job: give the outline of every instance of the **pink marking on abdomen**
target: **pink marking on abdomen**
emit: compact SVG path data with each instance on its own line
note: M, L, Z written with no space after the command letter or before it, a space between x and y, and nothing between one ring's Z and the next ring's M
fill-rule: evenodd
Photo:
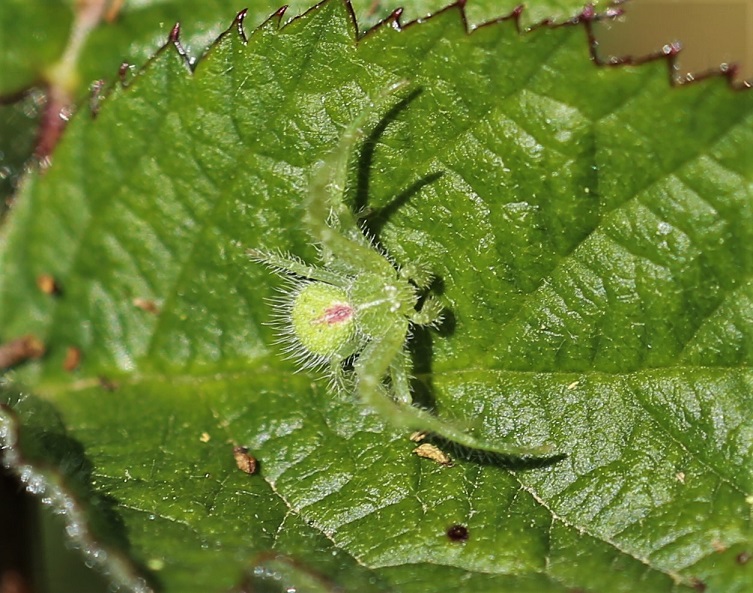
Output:
M349 321L353 316L353 308L348 303L336 302L325 309L324 313L318 322L329 324L327 325L333 325Z

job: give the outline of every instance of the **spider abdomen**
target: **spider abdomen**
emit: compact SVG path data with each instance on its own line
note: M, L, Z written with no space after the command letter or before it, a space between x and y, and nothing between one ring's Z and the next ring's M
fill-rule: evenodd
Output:
M344 289L322 282L312 282L304 285L294 298L290 311L293 333L302 346L314 357L323 361L334 357L345 358L356 352L356 312Z

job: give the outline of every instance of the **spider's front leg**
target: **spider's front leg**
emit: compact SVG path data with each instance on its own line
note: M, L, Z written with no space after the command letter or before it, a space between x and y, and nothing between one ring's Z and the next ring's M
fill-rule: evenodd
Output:
M315 167L310 179L309 190L304 219L312 239L320 245L320 254L325 265L335 264L350 272L357 273L365 269L386 275L391 269L391 263L375 250L370 238L365 235L360 225L360 218L352 211L345 198L349 163L355 151L356 144L365 135L364 126L369 116L395 92L406 85L404 80L386 89L345 128L336 147Z
M298 258L281 253L265 251L256 249L248 249L247 253L251 259L265 265L280 275L291 275L327 283L336 286L343 286L342 276L328 271L320 267L309 264Z

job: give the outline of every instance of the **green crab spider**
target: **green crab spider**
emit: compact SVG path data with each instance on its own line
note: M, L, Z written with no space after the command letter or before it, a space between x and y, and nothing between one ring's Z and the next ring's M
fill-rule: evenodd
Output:
M276 321L288 354L297 359L301 367L326 367L333 387L354 391L364 402L398 427L429 432L465 447L511 456L541 456L547 452L547 447L529 448L489 442L414 405L410 384L412 363L407 347L414 326L436 327L441 318L443 307L435 297L426 294L433 276L417 262L398 267L363 229L358 218L344 200L348 163L357 142L363 137L365 120L384 99L406 83L399 83L389 88L345 129L336 147L316 166L311 178L305 208L304 222L311 239L317 248L321 263L315 266L288 254L251 249L249 255L292 283L275 303Z

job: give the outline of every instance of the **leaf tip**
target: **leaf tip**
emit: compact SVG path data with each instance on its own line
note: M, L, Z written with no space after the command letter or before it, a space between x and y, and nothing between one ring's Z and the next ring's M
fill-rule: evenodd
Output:
M372 34L386 26L398 31L402 30L402 24L400 20L404 11L404 7L398 7L382 20L364 32L362 39Z
M259 28L262 28L268 25L272 25L277 27L279 29L281 26L282 20L289 7L288 5L283 5L270 15L262 24Z
M170 43L177 44L180 42L180 29L181 27L179 22L176 22L171 31L168 37L168 40Z
M168 37L168 41L166 46L173 45L179 56L182 57L188 67L191 68L191 60L187 54L186 50L180 42L181 26L179 22L176 22L171 31Z

